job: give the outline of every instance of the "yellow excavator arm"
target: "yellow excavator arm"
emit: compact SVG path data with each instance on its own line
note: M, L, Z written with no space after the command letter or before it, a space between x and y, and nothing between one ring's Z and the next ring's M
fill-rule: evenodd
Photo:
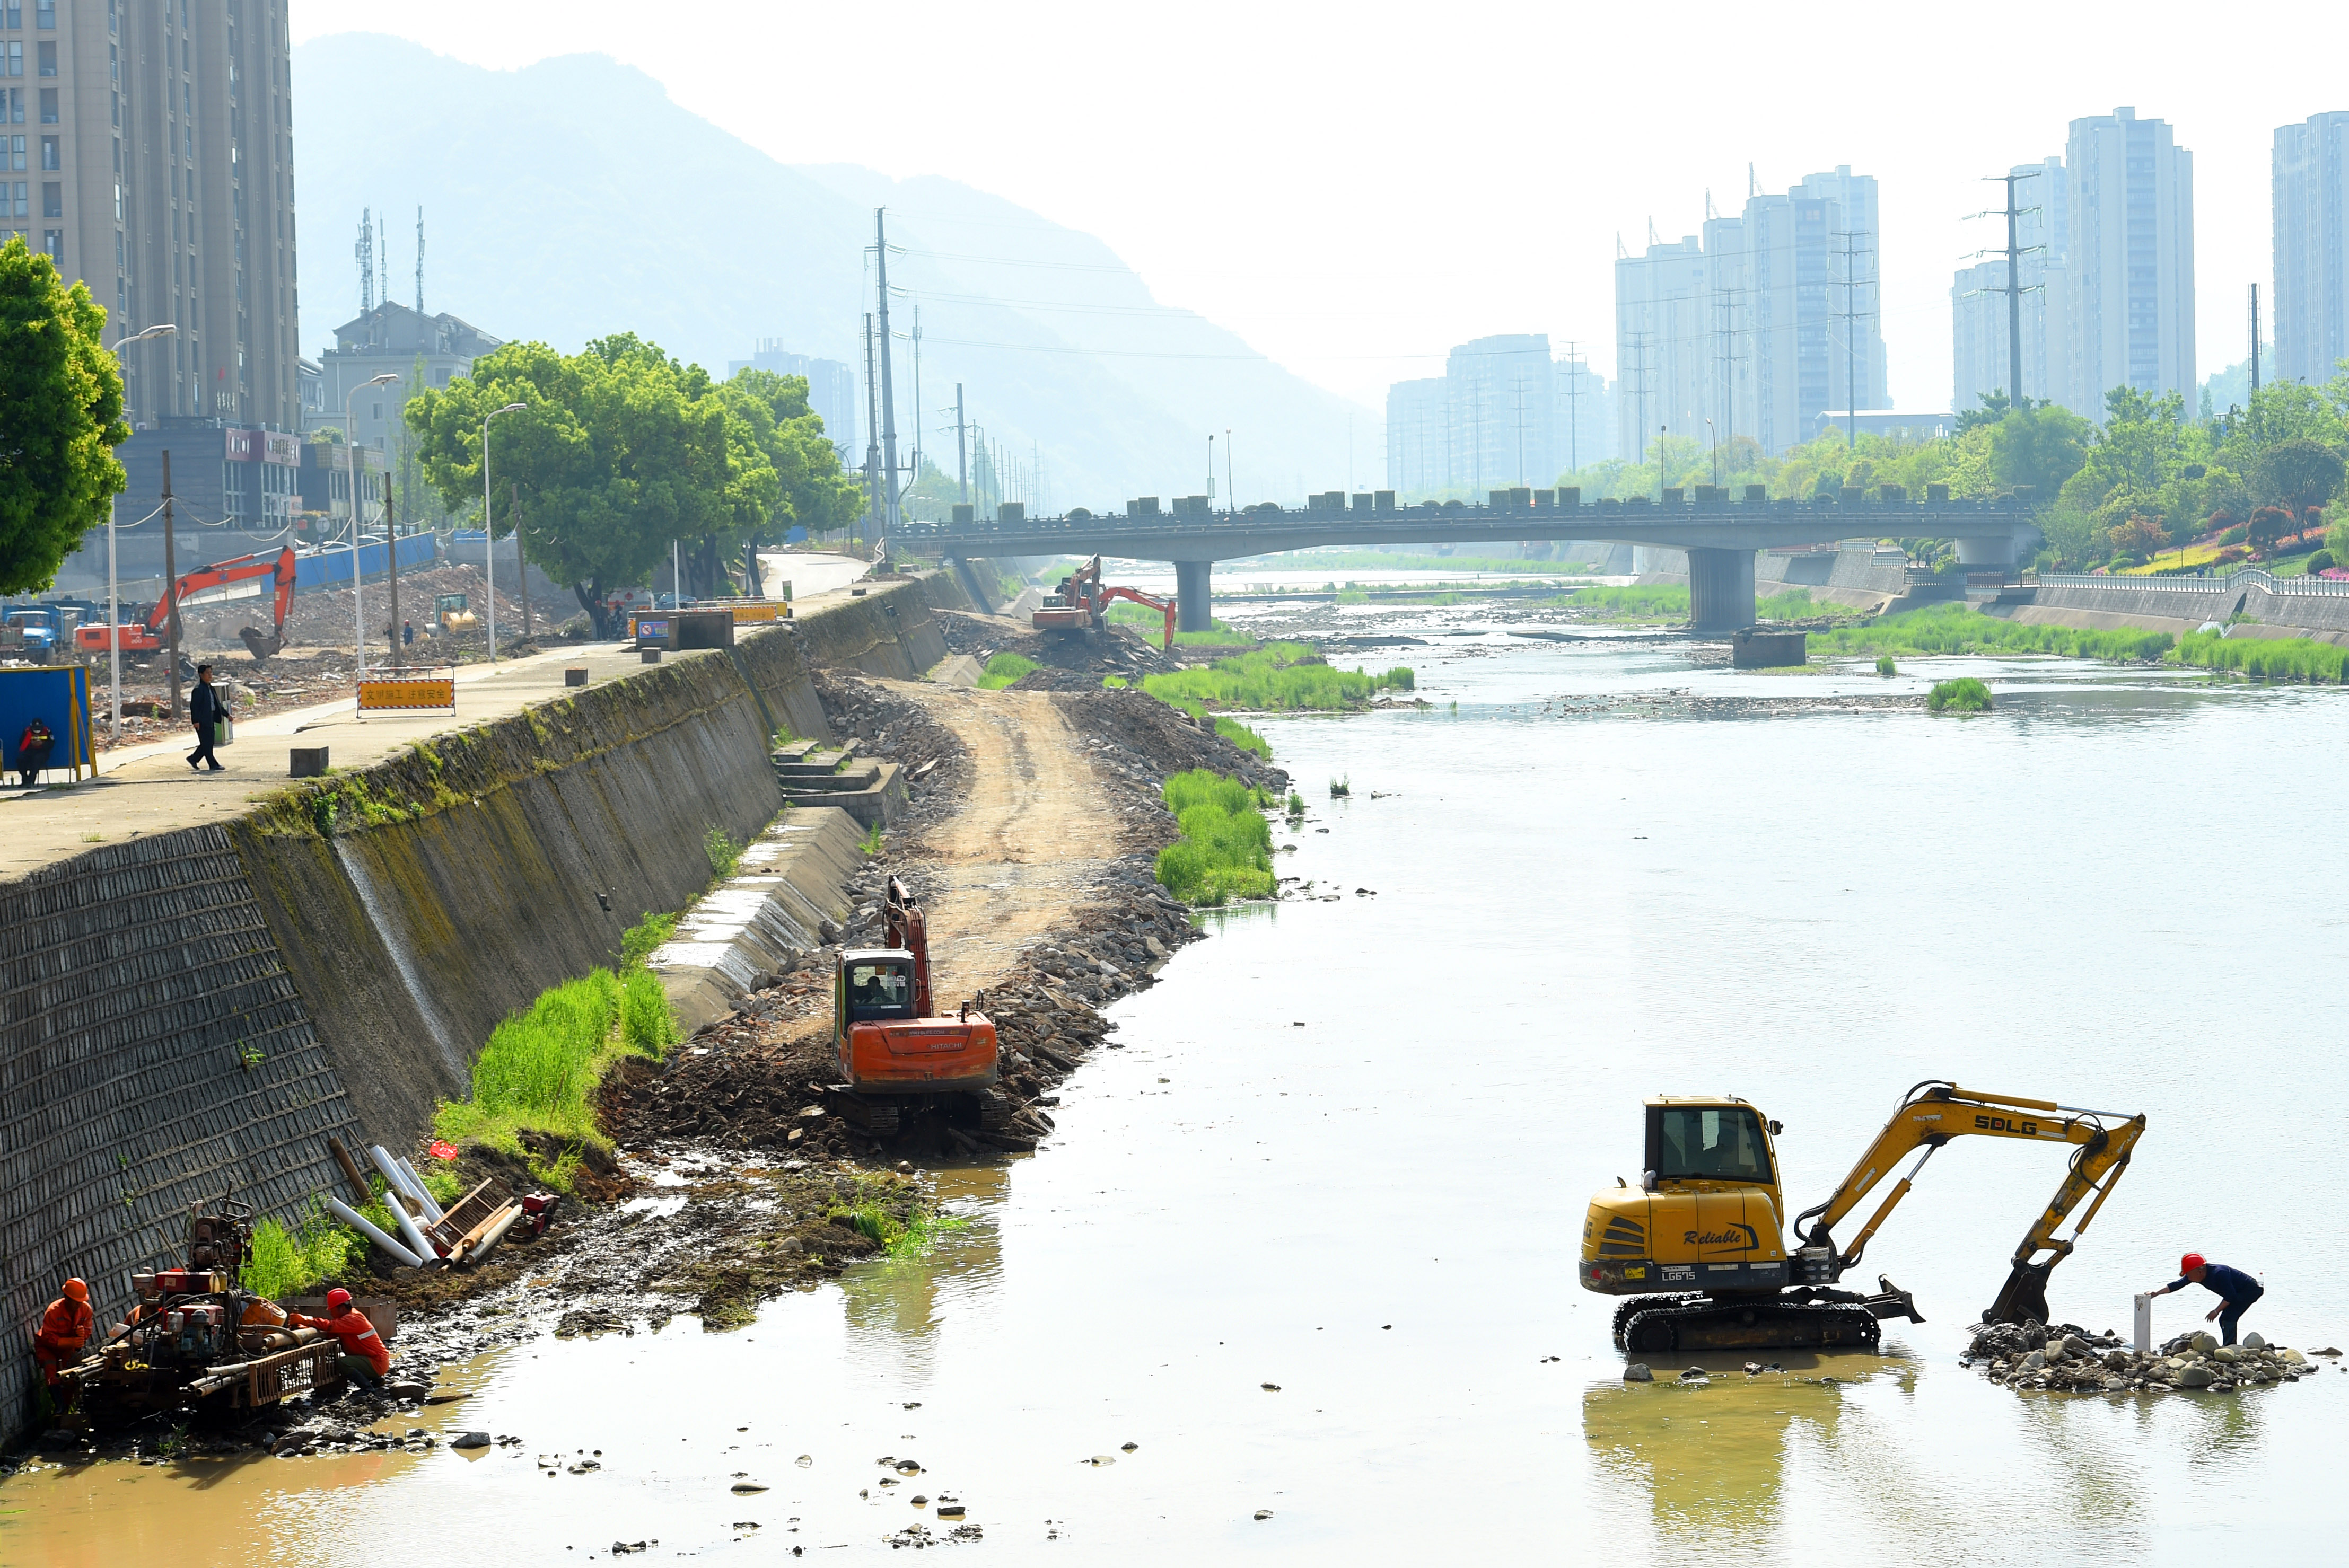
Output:
M1806 1275L1830 1282L1857 1262L1873 1234L1906 1194L1927 1161L1953 1137L1975 1135L2067 1143L2075 1148L2067 1173L2044 1212L2033 1222L2014 1253L2013 1272L1984 1322L2048 1321L2044 1284L2054 1264L2068 1255L2111 1192L2145 1129L2147 1118L2063 1106L2052 1101L1970 1091L1938 1079L1917 1084L1828 1202L1796 1215L1793 1227L1802 1243L1796 1264ZM1838 1252L1831 1233L1909 1152L1923 1150L1882 1201L1847 1249ZM2066 1239L2055 1232L2093 1194Z

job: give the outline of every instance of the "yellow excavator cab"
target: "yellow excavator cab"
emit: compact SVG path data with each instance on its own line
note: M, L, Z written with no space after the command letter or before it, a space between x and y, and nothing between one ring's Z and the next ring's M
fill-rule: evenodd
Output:
M1784 1212L1771 1123L1754 1107L1733 1097L1666 1097L1651 1098L1645 1104L1645 1145L1640 1181L1599 1191L1590 1202L1583 1234L1580 1278L1584 1288L1603 1294L1640 1295L1663 1291L1778 1290L1789 1283L1783 1235Z

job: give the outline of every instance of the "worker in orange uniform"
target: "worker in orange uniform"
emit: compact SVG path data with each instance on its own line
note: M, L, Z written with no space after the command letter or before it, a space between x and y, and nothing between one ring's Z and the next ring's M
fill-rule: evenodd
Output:
M47 1307L35 1340L36 1359L44 1376L46 1388L55 1409L60 1413L70 1408L74 1388L61 1376L61 1368L80 1359L94 1324L87 1284L77 1276L65 1281L60 1296Z
M327 1317L315 1317L289 1311L285 1318L287 1326L316 1327L339 1339L345 1351L337 1364L344 1377L369 1387L378 1387L388 1370L391 1357L370 1320L354 1306L349 1291L336 1286L326 1293Z

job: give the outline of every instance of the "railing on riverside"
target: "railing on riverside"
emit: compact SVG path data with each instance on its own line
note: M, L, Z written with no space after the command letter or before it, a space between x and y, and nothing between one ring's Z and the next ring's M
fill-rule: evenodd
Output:
M2243 569L2222 578L2178 574L2158 576L2040 573L2036 581L2044 586L2144 589L2214 595L2236 593L2253 586L2279 595L2349 596L2349 581L2304 577L2281 577L2261 569Z

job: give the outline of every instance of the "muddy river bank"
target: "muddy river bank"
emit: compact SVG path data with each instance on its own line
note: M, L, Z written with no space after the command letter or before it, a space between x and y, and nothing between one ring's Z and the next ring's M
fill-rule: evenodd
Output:
M2330 1062L2319 1001L2280 961L2338 927L2339 855L2320 837L2281 857L2230 779L2249 773L2285 799L2323 798L2349 727L2339 693L2214 687L2193 677L2039 661L1920 660L1894 684L1858 669L1804 680L1808 708L1755 710L1789 683L1695 663L1672 645L1516 638L1473 609L1355 614L1353 634L1424 637L1406 653L1432 709L1259 722L1311 810L1277 832L1284 872L1345 893L1209 914L1148 985L1113 995L1069 922L1045 922L1047 873L939 861L941 908L990 880L1033 890L1014 956L1050 959L1047 985L1112 1026L1033 1102L1051 1119L1033 1150L944 1151L857 1172L885 1206L893 1177L948 1221L908 1256L883 1245L751 1304L740 1327L709 1333L678 1291L664 1323L615 1288L612 1325L561 1325L592 1295L520 1280L450 1315L482 1341L440 1373L452 1402L391 1418L433 1448L42 1468L1 1486L0 1562L109 1563L168 1540L191 1562L404 1562L483 1540L517 1563L645 1554L762 1562L801 1555L879 1556L915 1542L1011 1562L1547 1560L1598 1538L1616 1562L2009 1561L2020 1520L2036 1561L2324 1558L2328 1463L2349 1376L2323 1368L2291 1387L2078 1392L1998 1387L1964 1364L1972 1320L2061 1169L2033 1145L1946 1150L1870 1248L1929 1319L1889 1325L1881 1355L1692 1357L1709 1376L1633 1386L1573 1263L1587 1194L1638 1170L1640 1100L1661 1091L1737 1092L1779 1119L1789 1199L1822 1197L1909 1084L1930 1077L2147 1114L2149 1129L2126 1180L2049 1289L2058 1315L2102 1333L2190 1246L2263 1276L2269 1294L2244 1323L2278 1345L2339 1346L2349 1329L2349 1266L2307 1246L2287 1208L2230 1201L2266 1150L2328 1147L2325 1098L2296 1092ZM602 1266L659 1209L833 1227L826 1161L794 1153L663 1132L627 1156L642 1220L583 1225L579 1267ZM1971 721L1856 700L1962 672L1992 682L1999 710ZM2154 823L2190 824L2196 865L2263 867L2255 888L2147 847ZM2157 1303L2158 1341L2199 1325L2192 1294Z

